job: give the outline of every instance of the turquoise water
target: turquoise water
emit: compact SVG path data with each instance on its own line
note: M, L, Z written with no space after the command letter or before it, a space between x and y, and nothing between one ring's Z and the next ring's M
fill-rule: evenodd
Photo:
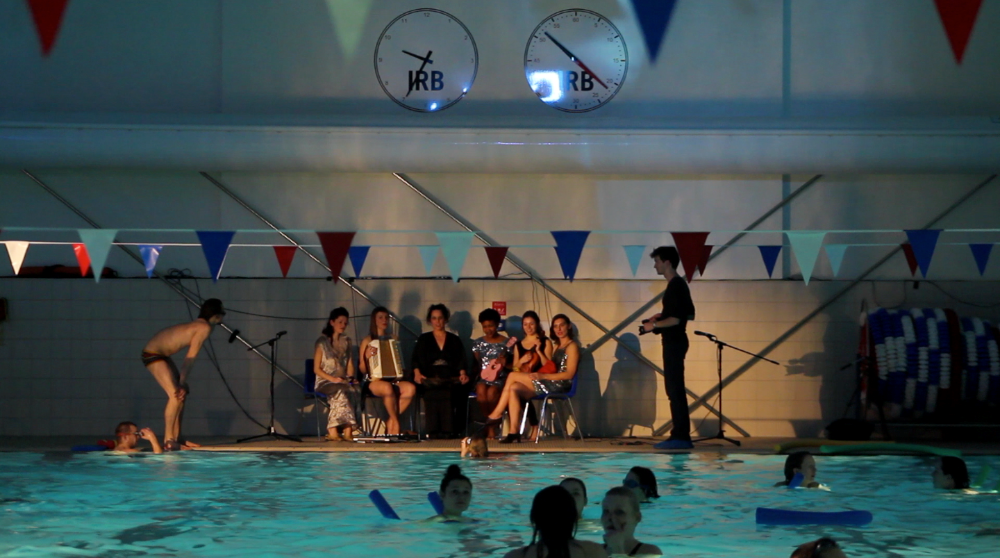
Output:
M527 543L532 533L527 518L534 492L566 475L584 479L591 497L584 518L600 518L599 497L634 465L652 467L659 479L661 499L644 508L638 538L662 547L668 557L787 557L794 545L828 534L839 540L849 556L1000 557L1000 495L972 495L934 490L931 485L932 459L912 457L818 457L819 480L831 486L832 492L772 488L781 475L783 456L728 455L566 454L526 454L460 462L474 484L473 502L467 515L487 521L478 525L447 525L383 520L366 498L369 490L380 489L402 518L409 520L433 516L425 494L437 487L446 465L460 461L455 453L227 453L184 452L159 456L52 453L0 453L0 556L90 556L109 557L156 556L501 556L510 548ZM874 513L874 523L867 527L757 527L753 515L758 506L820 511L864 509ZM995 458L969 458L972 477L988 462L994 467L988 484L995 488L1000 465ZM600 531L584 530L577 537L600 542Z

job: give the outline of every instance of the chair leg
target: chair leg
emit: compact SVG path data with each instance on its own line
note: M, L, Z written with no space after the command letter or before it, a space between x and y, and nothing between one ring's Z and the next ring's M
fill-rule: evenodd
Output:
M579 435L580 441L582 442L584 441L584 437L581 424L579 420L575 414L575 410L572 404L572 400L569 398L565 399L569 405L570 415L573 419L576 425Z
M524 401L524 407L520 423L520 427L518 433L523 435L525 429L529 408L529 406L533 404L531 399Z
M316 396L313 396L314 415L316 419L316 426L317 438L321 438L322 436L320 428L320 418L319 420L320 406L319 401Z
M545 423L546 410L548 405L549 397L544 397L543 399L541 411L539 418L539 432L535 441L536 445L542 437L543 427Z

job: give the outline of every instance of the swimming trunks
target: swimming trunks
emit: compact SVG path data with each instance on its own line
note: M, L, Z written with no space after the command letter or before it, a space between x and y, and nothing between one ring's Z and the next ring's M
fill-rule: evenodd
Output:
M150 352L144 351L142 353L142 360L143 364L147 366L154 362L161 361L165 361L169 359L168 356Z

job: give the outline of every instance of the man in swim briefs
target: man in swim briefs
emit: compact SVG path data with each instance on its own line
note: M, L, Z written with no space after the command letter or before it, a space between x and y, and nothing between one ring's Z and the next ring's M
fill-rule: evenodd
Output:
M185 400L190 391L187 382L195 360L204 342L210 334L214 326L221 323L225 314L220 299L206 299L200 309L199 317L194 321L171 326L157 333L145 346L142 353L143 363L167 394L168 400L165 411L164 450L169 451L181 450L180 435L181 421ZM179 372L170 356L186 347L188 350ZM186 441L185 446L195 446Z

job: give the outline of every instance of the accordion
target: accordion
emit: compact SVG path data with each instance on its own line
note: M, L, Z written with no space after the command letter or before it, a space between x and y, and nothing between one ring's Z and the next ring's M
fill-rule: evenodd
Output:
M386 339L371 340L369 346L377 349L377 355L368 358L368 367L371 380L401 380L404 374L403 370L400 346L398 341L394 339Z

